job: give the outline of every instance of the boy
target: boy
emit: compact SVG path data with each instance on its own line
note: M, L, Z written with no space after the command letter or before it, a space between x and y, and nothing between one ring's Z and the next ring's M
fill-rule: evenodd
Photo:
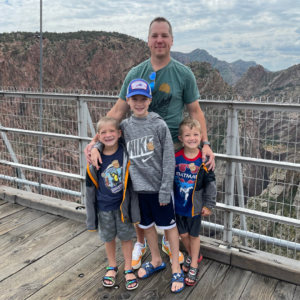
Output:
M148 111L152 98L151 90L149 85L144 79L135 79L130 82L127 91L127 102L134 115L120 123L125 140L130 161L129 171L134 191L138 193L141 216L141 222L137 225L145 230L145 234L152 256L152 261L143 264L138 272L138 278L144 279L149 277L156 272L165 268L166 264L162 262L158 246L158 236L154 224L159 228L163 229L168 231L170 246L172 250L173 256L171 287L171 292L179 292L183 290L184 286L184 275L180 268L178 260L179 248L179 237L176 225L173 204L171 200L171 193L173 189L174 171L175 163L172 137L166 124L158 114Z
M201 151L198 147L202 138L200 125L198 121L190 118L186 118L181 123L179 127L179 140L183 143L184 147L175 154L176 163L175 170L175 176L174 193L175 203L176 221L180 237L189 254L183 265L183 271L188 273L185 279L186 284L192 286L196 284L198 274L199 274L198 264L201 260L202 256L198 257L200 249L200 241L199 236L201 225L201 216L209 216L216 202L216 188L215 177L213 171L207 169L205 165L202 161Z
M121 136L121 132L118 121L110 117L104 117L97 123L97 130L101 146L102 163L98 172L91 164L87 169L86 184L86 193L87 227L89 231L96 231L99 219L99 231L100 239L105 242L106 251L109 263L109 267L106 268L107 272L102 281L103 286L112 288L115 284L115 278L118 272L118 269L115 258L116 246L115 237L117 236L121 240L123 253L125 262L124 273L126 280L126 289L131 290L138 288L138 281L135 276L131 267L132 253L132 243L131 239L135 237L135 230L129 219L135 223L140 221L140 215L137 195L133 194L130 179L128 176L128 159L125 146L117 141Z

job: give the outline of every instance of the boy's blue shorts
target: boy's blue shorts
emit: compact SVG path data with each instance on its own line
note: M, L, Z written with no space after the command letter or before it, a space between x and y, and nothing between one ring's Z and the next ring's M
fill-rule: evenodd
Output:
M171 197L170 203L164 206L160 206L159 199L159 193L151 194L147 194L139 193L139 201L141 216L141 221L138 225L140 228L145 229L149 228L155 224L159 229L166 230L170 229L176 226L176 222L173 202Z

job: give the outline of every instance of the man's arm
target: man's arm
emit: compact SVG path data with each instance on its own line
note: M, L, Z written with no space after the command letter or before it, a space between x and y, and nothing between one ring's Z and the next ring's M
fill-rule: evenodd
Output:
M205 119L204 115L197 100L189 104L186 104L187 109L190 117L197 120L200 124L201 125L202 141L208 141L207 130ZM209 162L208 160L207 165L209 165L208 169L210 170L210 169L214 170L215 166L215 156L211 149L208 145L203 145L202 152L203 162L205 162L205 159L207 155L209 158Z
M127 102L120 98L119 98L116 103L110 111L108 112L107 116L116 118L120 123L128 111L129 109ZM84 150L86 160L88 164L92 164L96 167L98 168L98 160L102 163L101 157L98 151L94 151L92 156L91 157L91 152L92 148L98 140L97 134L92 140L86 147Z

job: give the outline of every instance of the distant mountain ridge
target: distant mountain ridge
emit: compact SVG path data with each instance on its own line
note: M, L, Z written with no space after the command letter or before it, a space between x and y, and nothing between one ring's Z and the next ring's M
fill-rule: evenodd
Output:
M279 99L283 97L289 99L289 98L297 100L300 94L300 63L287 69L275 72L266 72L264 68L260 65L255 66L250 68L234 86L234 87L238 94L246 98L253 97L275 97L279 98Z
M250 67L258 65L253 61L244 61L240 59L232 63L227 63L229 62L219 60L211 55L205 50L199 48L189 53L184 53L171 51L171 56L182 63L185 64L196 61L199 62L207 62L211 64L213 68L219 70L222 77L228 84L233 85L237 83L237 82Z

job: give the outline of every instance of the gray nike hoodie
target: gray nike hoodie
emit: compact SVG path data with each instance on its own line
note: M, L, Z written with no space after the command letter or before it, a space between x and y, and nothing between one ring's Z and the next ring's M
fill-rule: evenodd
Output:
M159 203L169 203L171 198L171 191L173 191L173 187L175 164L175 160L173 143L171 135L167 125L163 119L157 113L151 112L145 117L139 118L133 116L123 121L120 125L125 141L130 162L129 171L133 186L134 191L144 193L159 193Z

